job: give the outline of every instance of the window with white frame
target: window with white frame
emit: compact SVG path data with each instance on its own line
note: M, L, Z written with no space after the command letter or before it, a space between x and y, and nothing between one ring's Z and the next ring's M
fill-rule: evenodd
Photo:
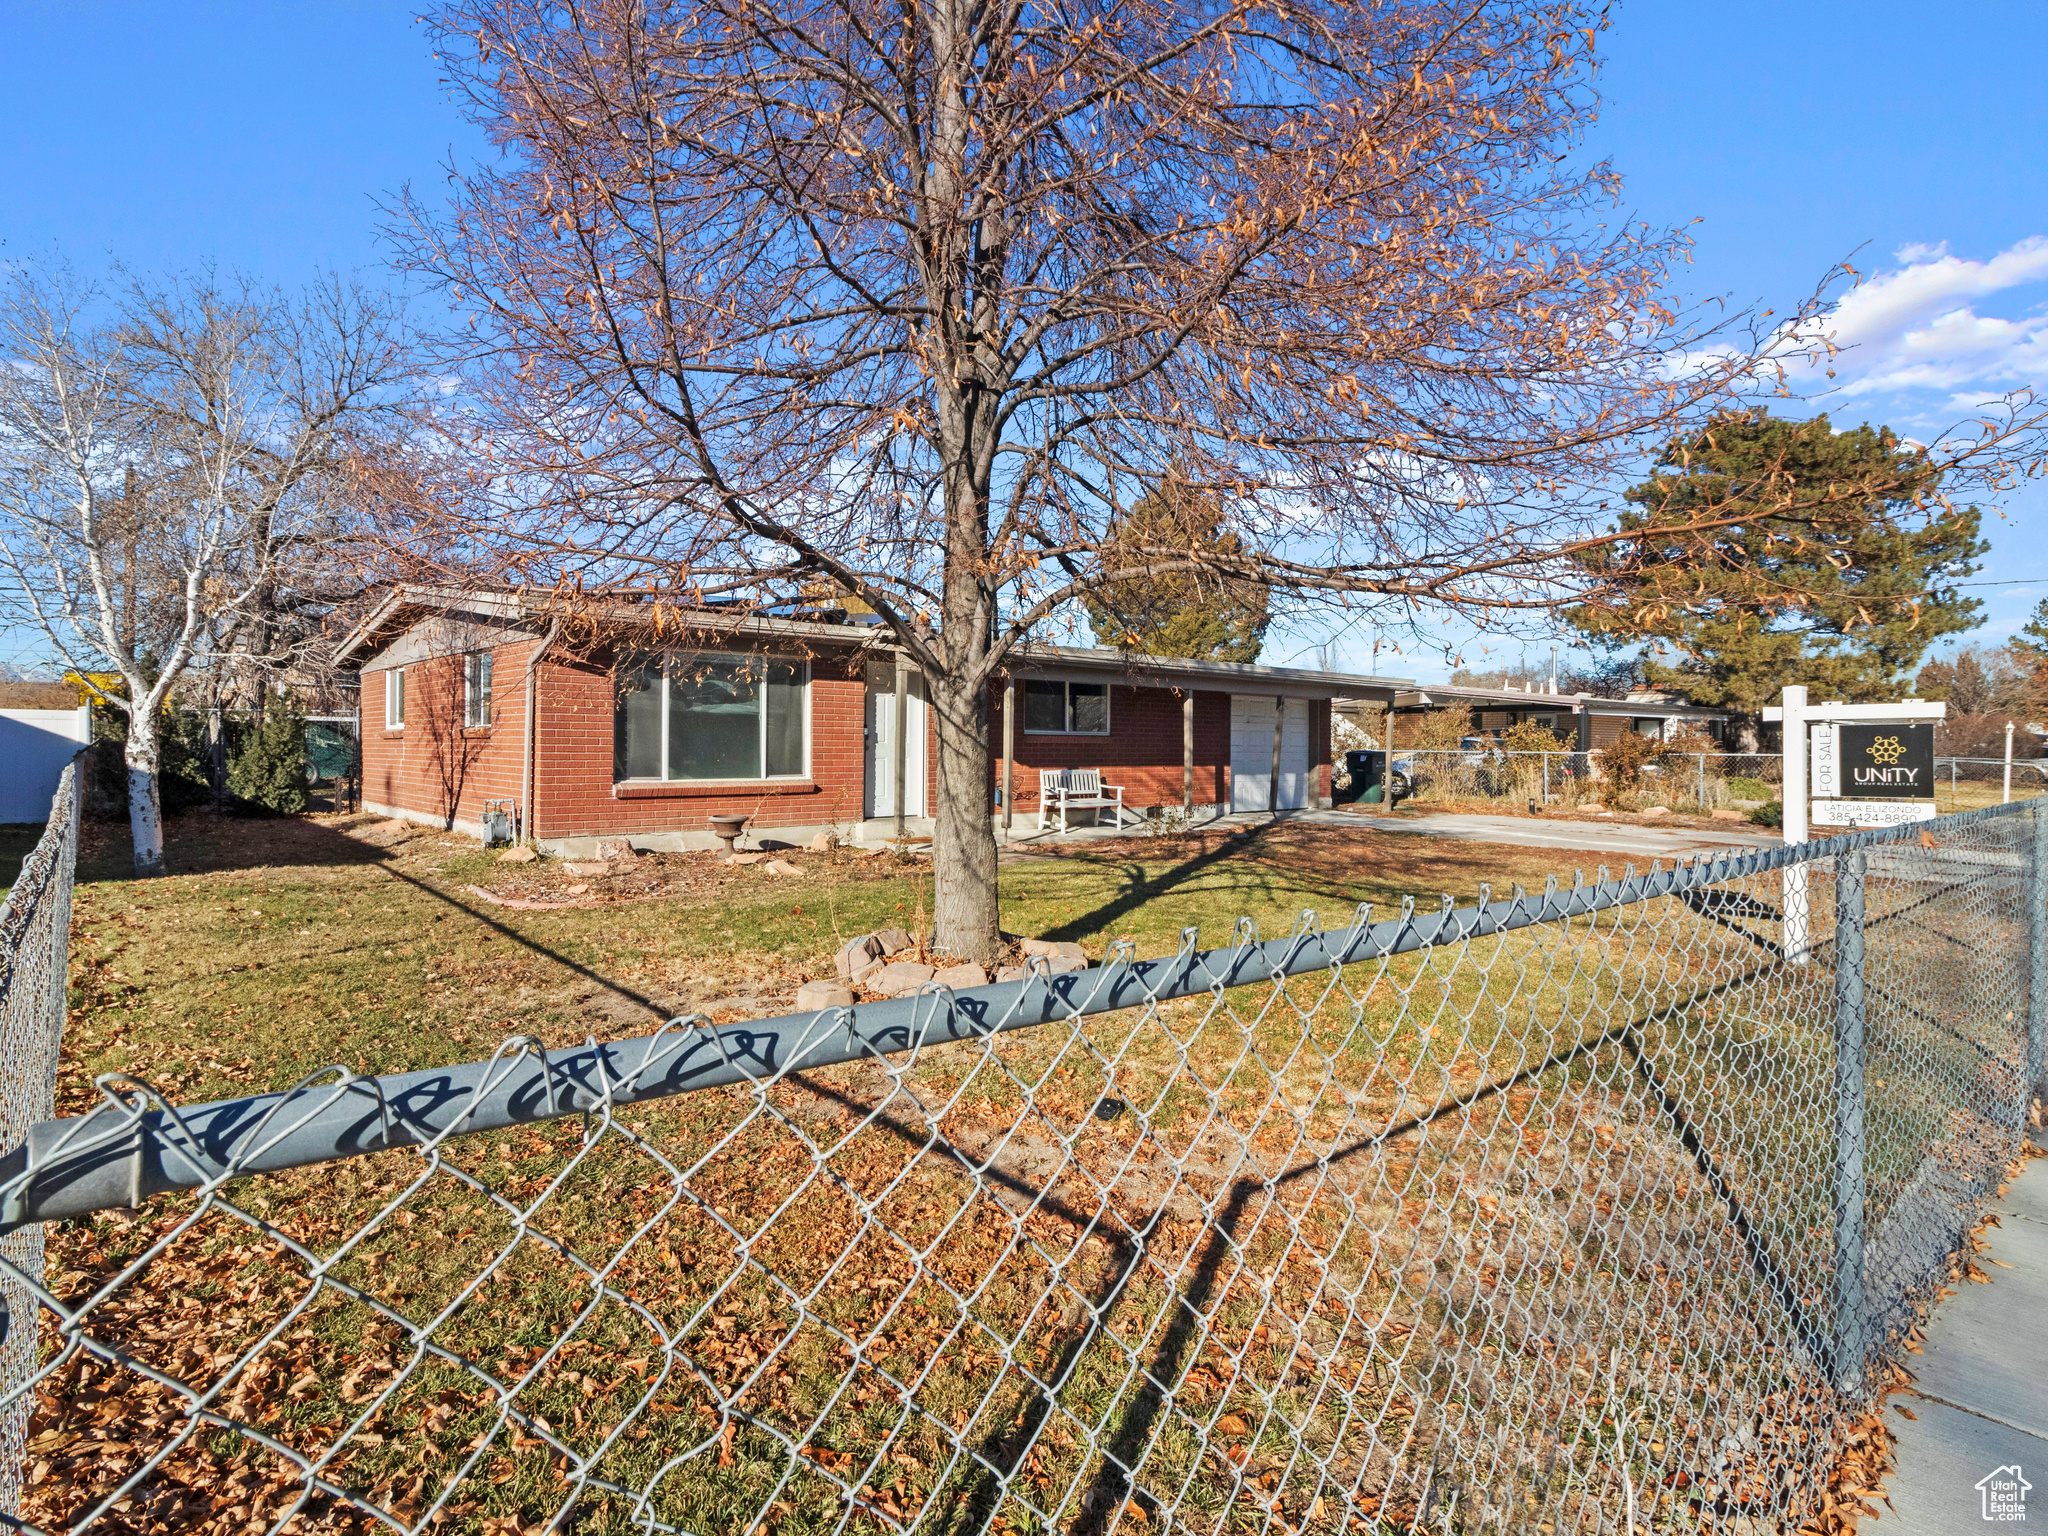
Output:
M465 693L464 725L472 729L488 727L492 722L491 694L493 652L479 651L465 655L464 679Z
M385 729L396 730L403 728L405 712L405 668L390 668L385 673Z
M630 658L620 671L615 716L615 777L620 780L728 780L802 778L808 773L808 666L790 659L696 653Z
M1024 728L1027 734L1107 734L1109 730L1109 688L1108 684L1025 680Z

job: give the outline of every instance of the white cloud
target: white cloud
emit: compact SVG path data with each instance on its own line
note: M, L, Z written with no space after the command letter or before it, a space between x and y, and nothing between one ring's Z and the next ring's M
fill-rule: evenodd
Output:
M1987 395L2048 381L2048 315L2037 306L2017 316L1979 313L1979 302L2048 281L2048 237L2025 238L1984 262L1956 257L1943 245L1908 244L1896 253L1897 268L1873 274L1841 299L1817 329L1841 349L1833 362L1840 392L1849 396L1908 391L1941 391L1952 398L1946 403L1968 409Z

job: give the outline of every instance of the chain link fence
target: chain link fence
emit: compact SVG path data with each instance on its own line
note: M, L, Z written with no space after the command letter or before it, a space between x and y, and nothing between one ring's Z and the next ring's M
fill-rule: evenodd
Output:
M2016 758L2008 765L2003 758L1938 757L1936 761L1936 791L1939 810L1954 811L2048 795L2048 758Z
M0 910L0 1146L20 1146L34 1126L54 1114L54 1094L66 1000L71 902L79 837L83 754L62 770L46 830L23 864ZM0 1400L0 1518L18 1513L23 1454L32 1402L25 1388L37 1375L39 1301L44 1292L44 1233L40 1224L13 1227L0 1237Z
M2028 807L1454 903L1449 899L1227 941L1025 981L731 1025L679 1018L652 1036L552 1052L517 1037L479 1064L366 1080L335 1067L286 1092L176 1107L133 1078L106 1078L95 1113L37 1126L0 1167L6 1221L91 1223L91 1265L44 1280L10 1255L7 1270L41 1311L39 1365L0 1404L35 1404L22 1515L45 1531L1305 1532L1782 1530L1826 1508L1829 1470L2020 1145L2048 1026L2048 836Z
M1610 787L1604 750L1532 752L1470 747L1452 750L1410 750L1394 754L1396 800L1446 804L1475 801L1503 806L1605 805ZM1635 769L1628 785L1613 785L1616 805L1633 811L1658 806L1680 813L1707 814L1719 809L1751 809L1782 799L1782 758L1775 754L1692 753L1664 751Z

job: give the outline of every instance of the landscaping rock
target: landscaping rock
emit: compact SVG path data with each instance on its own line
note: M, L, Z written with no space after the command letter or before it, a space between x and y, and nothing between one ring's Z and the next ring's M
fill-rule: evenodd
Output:
M1028 978L1030 973L1026 967L1017 965L1001 966L996 971L994 979L998 983L1022 981Z
M534 862L539 856L533 848L521 845L508 848L497 856L498 862L515 863Z
M878 939L872 934L865 934L847 942L834 956L836 974L843 980L856 980L856 972L864 973L879 962L884 952Z
M852 1006L855 1000L852 992L846 987L832 980L818 979L803 984L796 993L796 1007L800 1012Z
M610 872L610 866L607 861L599 860L566 860L561 867L566 873L577 876L585 876L602 875Z
M625 838L606 838L599 840L596 846L596 856L602 860L625 859L635 859L638 855Z
M932 980L953 989L959 989L986 985L990 979L986 970L978 964L969 962L950 966L937 971Z
M587 893L591 887L586 883L578 883L564 888L562 895L572 896Z
M1725 808L1714 808L1709 814L1711 818L1716 820L1738 822L1744 822L1748 819L1744 810Z
M1051 974L1056 975L1086 970L1089 964L1084 955L1062 955L1046 956L1046 970Z
M782 859L771 859L764 866L766 872L777 876L800 876L804 873L801 868Z
M1068 941L1055 941L1033 938L1026 938L1020 941L1019 949L1026 956L1043 956L1049 959L1067 959L1080 962L1080 968L1087 964L1084 950L1078 942Z
M881 946L881 952L885 955L894 955L912 947L913 941L910 935L900 928L886 928L875 932L872 936Z
M770 854L764 851L750 851L750 852L732 854L725 862L734 865L750 865L762 862L771 858Z
M1653 806L1642 810L1639 814L1645 818L1657 818L1671 815L1670 808L1662 806Z
M830 832L820 832L810 841L809 848L811 852L831 852L839 846L838 838Z
M936 975L935 967L915 961L895 961L881 967L868 977L865 984L869 989L887 997L902 996L916 991Z

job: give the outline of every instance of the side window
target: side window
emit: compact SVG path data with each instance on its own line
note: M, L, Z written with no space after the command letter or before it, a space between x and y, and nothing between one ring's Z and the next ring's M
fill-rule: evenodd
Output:
M493 653L489 651L469 653L465 658L465 725L470 728L485 728L492 723L491 697Z
M393 668L385 671L385 727L390 730L403 729L405 714L405 668Z

